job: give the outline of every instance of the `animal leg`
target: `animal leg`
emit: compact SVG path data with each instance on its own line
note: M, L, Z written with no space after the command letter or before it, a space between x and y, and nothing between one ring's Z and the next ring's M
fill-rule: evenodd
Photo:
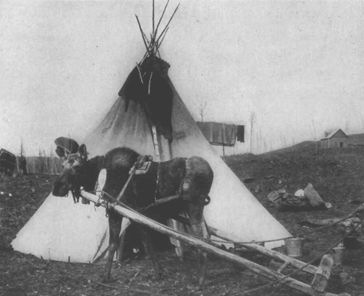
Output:
M119 236L119 245L117 254L119 262L122 263L124 250L125 241L125 237L127 229L128 229L131 224L131 223L129 219L125 219L124 222L125 222L123 226L123 223L121 223L121 227L124 229L121 229L121 232Z
M209 237L203 217L203 206L201 206L197 204L190 204L189 207L189 214L190 218L192 233L198 237L204 238L208 238ZM200 270L199 286L202 288L205 280L207 263L207 253L200 250L198 250Z
M182 244L181 241L173 238L170 238L171 245L172 244L175 248L175 252L178 258L182 261L183 261L184 249ZM180 231L180 228L182 228L181 223L174 219L168 219L167 222L168 226L174 229L175 230Z
M112 211L109 211L109 235L110 233L109 247L106 264L105 265L105 269L103 277L103 282L107 282L111 281L111 270L114 257L114 256L119 244L119 235L121 228L122 216L120 216L116 213Z
M154 248L152 245L151 235L149 230L144 228L145 227L140 227L141 242L142 242L145 251L150 260L151 260L157 279L160 279L162 276L162 269L156 257L155 253Z
M206 274L207 258L207 253L200 250L198 250L199 259L200 271L199 286L202 287L204 283ZM208 238L208 235L206 235L207 232L203 230L205 226L203 221L200 222L196 224L191 224L191 226L193 233L197 236L201 237Z

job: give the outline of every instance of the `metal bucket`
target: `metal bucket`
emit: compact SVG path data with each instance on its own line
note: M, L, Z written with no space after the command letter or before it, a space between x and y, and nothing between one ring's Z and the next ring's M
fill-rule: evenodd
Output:
M286 251L288 256L293 257L301 257L302 255L302 247L303 239L301 238L289 238L285 240Z
M342 243L333 248L334 254L333 252L334 265L342 265L343 255L345 247Z

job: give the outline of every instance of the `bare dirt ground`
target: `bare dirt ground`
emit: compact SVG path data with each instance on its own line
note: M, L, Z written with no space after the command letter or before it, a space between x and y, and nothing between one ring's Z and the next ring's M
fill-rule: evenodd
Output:
M50 191L54 176L38 175L31 175L16 178L4 178L0 180L0 295L14 296L19 295L53 295L57 296L76 295L92 296L97 295L226 295L304 295L291 289L283 287L273 288L268 281L257 276L248 270L236 267L217 258L209 257L207 278L204 289L200 290L197 285L199 271L196 256L191 249L187 254L184 262L179 262L172 250L157 253L163 269L163 278L157 280L149 260L141 258L115 265L113 269L114 282L104 285L99 283L103 267L103 262L96 264L78 264L47 261L12 251L10 244L16 234L41 204ZM262 203L292 234L306 237L302 260L307 261L314 259L339 239L341 235L336 228L317 232L299 223L310 217L318 218L341 217L356 208L360 202L364 202L364 150L317 151L313 143L304 143L292 148L257 156L251 155L232 156L225 159L228 164L242 180L251 179L247 186ZM280 212L271 206L266 198L267 194L273 190L284 188L293 193L298 189L306 186L310 181L325 200L332 203L334 208L324 211ZM345 251L343 267L355 280L343 286L335 275L331 279L328 290L336 293L344 291L354 296L364 295L364 246L356 250ZM266 265L270 259L249 253L250 259ZM312 278L297 273L296 277L309 283ZM248 294L243 293L261 286L265 288L252 291Z

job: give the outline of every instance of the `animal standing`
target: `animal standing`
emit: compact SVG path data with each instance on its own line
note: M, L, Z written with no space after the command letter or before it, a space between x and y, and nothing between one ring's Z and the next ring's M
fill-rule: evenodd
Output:
M199 157L191 157L189 158L177 158L164 162L151 162L147 173L133 176L120 200L124 204L136 209L145 208L144 214L153 219L160 219L164 220L175 217L181 213L187 213L192 232L197 236L204 236L203 210L209 199L208 195L213 181L213 172L207 161ZM107 172L107 178L103 189L105 198L112 202L116 202L110 196L116 197L123 188L129 177L130 170L141 157L138 153L126 147L116 148L110 151L104 156L98 156L88 160L86 146L81 144L78 153L69 154L64 164L64 170L54 184L53 195L58 196L66 196L70 190L78 197L82 186L88 191L92 191L95 185L99 171L104 167ZM109 229L110 233L109 250L105 267L104 281L110 280L112 263L114 256L119 244L119 235L123 217L109 208L108 215ZM160 275L160 267L154 256L154 252L150 240L150 233L142 226L138 226L145 252L150 255L156 273ZM206 267L206 254L201 252L200 258L201 275L198 283L202 285L205 277ZM174 195L178 195L177 199L156 206L152 206L156 201Z

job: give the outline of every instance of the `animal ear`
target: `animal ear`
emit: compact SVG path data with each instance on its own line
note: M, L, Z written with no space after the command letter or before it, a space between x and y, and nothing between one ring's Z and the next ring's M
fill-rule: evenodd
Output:
M64 137L57 137L59 138L55 139L55 143L57 147L60 147L65 150L64 151L65 153L70 154L76 153L79 148L79 144L74 140L70 138Z
M81 145L80 145L79 149L78 149L82 160L86 161L88 157L87 155L88 155L86 146L87 145L83 144Z
M58 145L55 151L57 155L61 158L65 157L65 153L64 149L59 146Z

